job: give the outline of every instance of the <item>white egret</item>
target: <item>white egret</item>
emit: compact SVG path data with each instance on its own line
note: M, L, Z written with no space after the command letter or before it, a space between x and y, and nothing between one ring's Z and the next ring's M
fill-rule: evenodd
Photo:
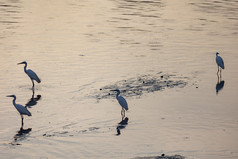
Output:
M34 81L33 80L37 81L39 84L41 81L34 71L33 71L30 69L26 69L27 65L27 62L25 61L22 62L17 64L25 64L24 68L24 72L28 75L32 82L34 88Z
M218 70L217 74L219 71L219 67L223 69L225 69L223 60L218 54L220 53L216 52L216 62L218 66ZM221 69L220 70L221 72Z
M6 97L13 97L14 99L13 100L13 104L20 114L21 115L22 123L22 127L23 125L23 115L26 115L31 116L31 114L27 109L27 108L19 104L16 104L15 100L16 102L16 96L14 95L9 95Z
M116 97L116 98L121 106L122 107L121 114L123 119L125 116L125 109L127 112L128 108L128 105L126 100L124 100L126 99L121 96L119 96L120 92L120 90L118 89L114 90L110 90L112 91L116 91L117 92Z

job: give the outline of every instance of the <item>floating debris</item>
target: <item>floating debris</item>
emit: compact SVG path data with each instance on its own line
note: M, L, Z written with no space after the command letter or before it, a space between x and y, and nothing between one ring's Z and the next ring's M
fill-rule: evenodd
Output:
M114 93L110 93L110 90L117 88L120 88L121 91L125 97L141 96L142 94L154 92L163 90L166 88L182 88L186 86L188 82L188 77L180 77L173 74L165 74L161 72L160 72L156 74L141 75L137 77L131 78L124 80L118 81L113 84L107 85L102 87L90 94L88 95L93 98L102 99L114 97L115 95Z

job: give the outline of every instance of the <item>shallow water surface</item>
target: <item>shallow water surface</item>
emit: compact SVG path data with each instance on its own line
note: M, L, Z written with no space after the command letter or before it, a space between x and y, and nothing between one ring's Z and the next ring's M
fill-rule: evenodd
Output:
M225 158L234 159L238 158L238 125L238 112L237 103L238 88L236 84L238 80L237 52L238 48L238 21L237 17L238 7L237 1L218 1L212 0L206 1L198 0L193 2L186 0L176 2L171 0L154 0L150 1L130 0L105 0L98 2L91 0L86 1L82 0L55 0L29 1L5 0L0 3L0 47L1 51L0 84L0 97L1 101L0 118L1 122L0 139L0 150L1 158L137 158L163 158L162 154L171 158L176 157L192 159L197 158L203 159L212 158L220 159ZM17 97L16 103L26 106L33 116L24 116L24 126L21 128L21 118L12 104L12 99L5 96L14 93ZM41 84L36 83L34 91L31 89L32 83L23 70L23 65L16 65L24 60L28 62L28 68L34 70L42 80ZM121 114L121 109L115 98L116 94L110 90L117 88L121 89L121 95L125 97L128 103L129 109L126 113L126 118L122 119ZM217 74L217 66L215 62L215 54L218 50L225 63L225 70L222 70L221 77Z

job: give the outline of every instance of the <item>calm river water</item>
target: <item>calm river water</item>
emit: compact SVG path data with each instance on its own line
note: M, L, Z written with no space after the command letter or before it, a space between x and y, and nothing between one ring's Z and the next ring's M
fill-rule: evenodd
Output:
M89 0L1 0L0 5L0 64L0 99L1 103L0 114L0 153L2 158L112 158L125 159L165 155L170 156L178 155L182 158L198 159L238 159L238 104L237 100L238 90L237 84L238 80L238 0L206 0L178 0L103 0L99 1ZM16 103L28 106L28 110L32 113L31 117L25 116L23 129L21 126L21 119L19 114L12 104L12 99L5 96L15 94L17 98ZM121 114L121 109L115 97L115 93L109 90L120 88L122 94L127 100L129 109L126 113L126 120L122 121ZM16 64L23 61L28 61L28 68L34 70L42 80L41 84L36 83L34 92L31 88L32 83L24 72L23 65ZM217 76L217 66L215 60L215 52L220 52L225 64L225 70L222 70L221 77Z

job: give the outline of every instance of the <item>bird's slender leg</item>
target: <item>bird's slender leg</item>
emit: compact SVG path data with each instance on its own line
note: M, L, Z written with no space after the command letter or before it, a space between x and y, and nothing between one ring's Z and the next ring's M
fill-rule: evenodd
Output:
M219 72L219 65L218 67L217 76Z
M221 82L220 81L219 73L217 73L217 77L218 79L217 84Z
M34 88L34 81L32 79L32 84L33 84L32 88Z
M121 112L122 120L124 119L125 115L125 110L122 108Z
M32 93L32 100L34 97L35 92L33 88L32 91L33 95Z
M221 82L221 77L222 77L221 73L222 69L220 69L220 80Z

